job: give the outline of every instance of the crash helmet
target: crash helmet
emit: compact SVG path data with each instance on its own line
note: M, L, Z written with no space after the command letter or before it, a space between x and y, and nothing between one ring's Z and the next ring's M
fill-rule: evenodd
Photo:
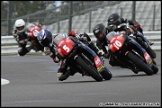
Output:
M37 38L40 44L45 47L49 47L49 46L52 42L52 34L49 30L45 29L42 29L38 34Z
M15 22L15 27L18 33L19 32L20 33L25 31L25 28L26 24L24 20L22 19L17 19Z
M122 23L122 17L117 13L113 13L109 15L111 16L108 17L107 23L107 26L112 25L116 25L116 26Z
M101 23L96 25L95 26L93 29L93 33L96 38L101 41L103 41L105 39L107 31L106 32L106 27Z

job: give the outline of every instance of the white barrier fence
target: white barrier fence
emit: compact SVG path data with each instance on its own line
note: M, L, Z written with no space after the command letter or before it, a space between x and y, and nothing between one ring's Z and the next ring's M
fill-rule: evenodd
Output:
M13 36L1 36L1 54L17 54L18 48L17 42L15 40ZM154 43L151 47L155 50L161 50L161 31L144 31L144 34L146 38L154 42ZM96 39L93 35L93 33L88 33L90 37L91 36L92 41L96 41ZM40 53L38 52L33 51L35 50L31 50L31 53ZM29 42L28 45L30 44Z

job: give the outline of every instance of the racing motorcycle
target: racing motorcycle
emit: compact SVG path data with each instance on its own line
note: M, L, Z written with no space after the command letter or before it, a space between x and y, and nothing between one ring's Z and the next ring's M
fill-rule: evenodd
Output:
M118 64L118 66L131 69L133 72L137 74L139 71L143 71L148 75L152 75L157 73L158 72L158 68L151 57L143 47L138 43L137 42L131 35L124 35L125 31L120 31L118 32L112 31L108 33L106 37L109 44L110 59L111 59L111 56Z
M58 48L56 48L58 53L57 56L60 60L64 60L65 63L71 68L77 72L81 73L82 75L86 75L90 76L97 81L102 81L103 79L108 80L110 80L112 77L112 73L105 67L104 66L101 60L93 50L91 49L85 44L75 37L71 36L67 36L66 34L59 34L55 36L54 35L53 44Z
M29 28L28 32L29 40L31 43L30 47L32 48L30 49L34 49L37 53L37 51L42 51L43 53L44 47L38 42L37 37L39 32L41 29L37 26L33 25Z

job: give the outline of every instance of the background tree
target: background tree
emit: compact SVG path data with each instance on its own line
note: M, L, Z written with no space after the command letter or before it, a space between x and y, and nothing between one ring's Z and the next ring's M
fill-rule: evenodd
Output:
M46 4L45 1L9 1L11 5L10 7L11 9L10 15L11 13L11 18L15 18L18 17L31 13L41 10L45 9L46 8ZM1 2L1 17L2 19L7 17L6 16L6 15L8 7L8 2Z
M19 17L23 18L22 16L28 15L36 12L42 10L47 9L45 8L49 5L49 1L1 1L1 31L3 28L3 31L7 31L5 33L7 32L8 35L8 33L11 34L12 28L16 19ZM55 2L54 0L53 2ZM51 1L50 3L52 3Z

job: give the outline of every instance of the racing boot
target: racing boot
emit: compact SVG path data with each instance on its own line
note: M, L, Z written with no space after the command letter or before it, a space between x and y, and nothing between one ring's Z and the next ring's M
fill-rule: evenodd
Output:
M57 75L59 81L62 81L67 79L70 75L71 74L68 68L68 67L64 61L61 61L60 65L60 69L59 67Z
M152 49L150 46L151 45L149 45L145 42L141 39L143 38L137 37L137 41L149 54L152 58L156 58L156 54Z
M156 53L152 50L150 46L149 45L147 49L146 47L146 50L153 59L156 58Z
M153 45L155 43L150 40L146 39L150 45Z
M149 40L145 37L144 36L143 31L143 30L139 28L138 30L139 30L142 35L140 36L143 36L143 39L144 37L146 41L151 45L153 45L155 43L153 42L150 40Z

